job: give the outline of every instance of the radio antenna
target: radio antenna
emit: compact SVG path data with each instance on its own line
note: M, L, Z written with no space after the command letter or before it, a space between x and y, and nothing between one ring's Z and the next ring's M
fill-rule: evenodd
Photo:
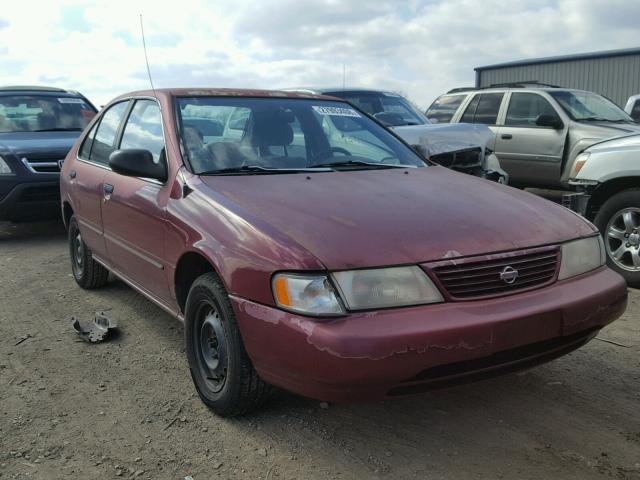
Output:
M154 93L154 97L156 97L155 89L152 78L148 57L145 37L143 21L143 16L141 13L139 16L143 48L145 59L148 76L152 89Z

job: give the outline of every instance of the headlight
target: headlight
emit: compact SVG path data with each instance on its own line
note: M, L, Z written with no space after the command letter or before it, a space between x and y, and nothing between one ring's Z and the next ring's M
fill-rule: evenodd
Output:
M417 266L408 266L337 272L333 274L339 290L346 305L349 310L359 310L413 305L442 302L443 297L425 273Z
M4 158L0 156L0 175L8 175L13 173L11 169Z
M276 304L283 309L295 312L317 316L325 315L330 316L340 315L345 313L327 276L319 274L305 275L284 273L275 275L272 282L272 287Z
M559 275L559 280L561 280L585 273L604 265L606 258L604 244L600 235L586 238L566 243L562 245L562 257Z
M575 161L574 163L573 172L571 176L572 177L576 177L579 173L582 168L589 158L591 153L587 152L583 152L577 156Z

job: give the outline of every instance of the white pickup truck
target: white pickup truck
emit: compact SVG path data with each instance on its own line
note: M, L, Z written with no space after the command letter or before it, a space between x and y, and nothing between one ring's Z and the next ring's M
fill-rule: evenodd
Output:
M609 265L625 277L629 286L640 287L640 135L630 135L596 143L577 156L570 174L569 184L578 192L564 197L565 205L594 222L603 235Z

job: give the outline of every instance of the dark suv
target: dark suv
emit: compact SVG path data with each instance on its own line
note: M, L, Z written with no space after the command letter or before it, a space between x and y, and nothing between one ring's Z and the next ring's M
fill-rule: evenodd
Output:
M59 173L63 160L81 132L98 110L82 95L77 92L47 87L0 87L0 221L24 221L51 218L59 215L60 196L59 191Z

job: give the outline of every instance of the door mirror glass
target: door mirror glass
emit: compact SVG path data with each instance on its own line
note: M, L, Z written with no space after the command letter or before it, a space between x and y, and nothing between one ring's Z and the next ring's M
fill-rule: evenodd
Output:
M114 172L122 175L136 177L155 179L164 182L167 178L166 164L163 162L155 163L152 153L148 150L142 149L120 149L111 153L109 157L109 165Z
M559 117L555 115L543 114L536 117L536 125L542 127L550 127L558 130L563 128L563 123Z

